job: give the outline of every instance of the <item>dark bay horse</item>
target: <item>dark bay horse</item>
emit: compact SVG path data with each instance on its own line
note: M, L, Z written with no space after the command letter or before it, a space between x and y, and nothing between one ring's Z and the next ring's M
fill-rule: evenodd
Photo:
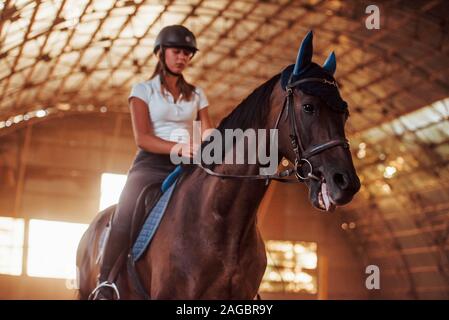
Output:
M177 185L162 221L148 249L135 265L145 291L151 299L253 299L257 294L267 263L264 243L257 227L256 211L268 187L265 179L221 178L210 174L198 165L188 165ZM340 97L337 84L333 77L336 67L335 56L333 52L322 66L312 62L313 49L311 31L301 44L296 63L257 88L221 122L218 129L222 132L226 129L278 129L278 149L279 159L286 158L295 164L295 175L309 187L309 200L317 208L331 212L336 206L348 203L359 189L360 185L352 160L344 129L348 114L346 103ZM79 272L79 293L81 299L86 299L95 287L99 270L97 259L99 252L99 239L115 207L111 207L99 213L83 236L78 248L77 265ZM243 165L221 164L214 165L213 170L217 175L235 176L240 175L255 177L259 175L260 163ZM134 290L128 271L124 268L118 273L117 284L122 299L139 299L143 298Z

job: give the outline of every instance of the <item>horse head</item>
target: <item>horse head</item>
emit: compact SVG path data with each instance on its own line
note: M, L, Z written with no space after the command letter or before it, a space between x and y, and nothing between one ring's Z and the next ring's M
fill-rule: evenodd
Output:
M281 75L281 86L284 91L283 96L287 93L286 101L278 119L283 124L279 128L279 148L280 154L296 164L298 178L304 180L309 189L309 199L315 208L331 211L338 205L343 205L351 201L354 195L360 188L360 181L355 170L344 129L349 115L347 104L341 97L337 83L333 76L336 70L336 58L333 51L322 66L312 62L313 50L313 33L310 31L303 40L299 49L296 63L284 69Z

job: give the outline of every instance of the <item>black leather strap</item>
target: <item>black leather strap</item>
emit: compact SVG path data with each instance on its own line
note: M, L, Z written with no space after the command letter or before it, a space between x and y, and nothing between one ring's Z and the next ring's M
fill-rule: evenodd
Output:
M311 77L309 78L301 79L294 82L288 84L286 88L293 88L299 85L300 84L307 82L322 82L320 83L331 85L336 87L337 89L338 87L338 85L336 81L332 81L322 78L315 78Z
M127 267L128 273L130 277L131 283L134 290L141 298L145 300L149 300L151 299L142 283L142 282L139 276L132 256L128 254L127 261Z
M303 152L302 157L303 158L307 159L311 157L328 149L338 146L342 146L345 148L349 148L349 144L347 140L338 139L334 139L322 144L315 145L309 148Z

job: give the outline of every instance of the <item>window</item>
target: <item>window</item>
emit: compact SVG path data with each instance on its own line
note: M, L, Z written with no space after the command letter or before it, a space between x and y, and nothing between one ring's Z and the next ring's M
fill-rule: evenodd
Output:
M101 179L101 189L100 206L99 211L103 210L112 205L117 203L120 196L122 190L125 184L127 176L125 175L119 174L103 173Z
M0 273L12 275L22 275L22 263L24 231L24 220L7 217L0 217Z
M268 264L260 288L261 292L301 292L313 294L317 294L317 247L316 243L285 241L266 241L266 245Z
M84 224L72 223L56 221L36 220L32 219L29 223L29 232L27 274L34 277L43 277L69 279L74 279L76 276L76 253L79 242L88 225Z

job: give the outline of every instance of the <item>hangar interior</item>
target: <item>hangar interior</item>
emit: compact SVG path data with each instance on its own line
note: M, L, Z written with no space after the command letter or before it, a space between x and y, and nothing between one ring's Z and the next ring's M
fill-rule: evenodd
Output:
M183 24L195 33L200 48L185 75L190 82L204 89L210 103L209 110L215 125L258 86L295 61L300 41L309 30L314 30L314 61L321 64L331 51L335 51L340 92L349 105L350 115L346 130L362 188L351 203L329 214L311 208L304 185L271 184L258 212L259 225L266 244L269 263L261 288L261 298L274 299L449 299L449 86L447 80L449 69L449 4L445 1L376 1L380 14L380 28L373 30L366 27L368 1L314 0L162 0L109 0L0 0L0 299L75 299L74 254L79 237L100 209L112 201L119 190L103 189L123 182L136 151L127 99L132 84L148 79L158 61L152 53L155 37L162 27L173 24ZM366 268L371 265L379 266L381 289L369 290L366 286Z

